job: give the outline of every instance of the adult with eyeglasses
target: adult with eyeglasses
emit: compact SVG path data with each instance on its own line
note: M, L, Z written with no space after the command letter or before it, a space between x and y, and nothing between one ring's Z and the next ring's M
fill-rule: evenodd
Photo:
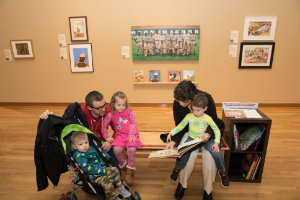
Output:
M90 91L85 98L85 102L81 107L82 110L85 116L88 123L89 129L97 135L103 142L101 148L108 152L111 157L111 161L110 159L111 164L119 169L119 166L114 154L114 153L109 142L104 140L101 130L102 128L102 124L103 120L105 117L109 112L109 107L106 103L104 99L104 97L100 92L96 91ZM42 119L47 119L49 114L50 115L54 113L47 110L41 114L40 117ZM112 129L114 130L113 124L110 124Z
M184 80L177 85L174 90L173 115L176 126L183 120L185 116L191 112L190 104L193 98L196 94L201 93L205 94L208 100L207 110L204 112L212 118L222 133L223 133L224 129L224 124L222 120L218 118L216 111L216 107L212 96L208 93L197 89L195 85L190 81ZM202 153L202 162L203 184L204 188L203 195L203 200L212 200L213 183L217 172L217 169L214 160L209 152L202 147L201 149ZM184 169L180 171L179 176L180 176L180 180L176 189L175 193L175 197L177 200L183 198L184 192L187 187L187 183L190 176L193 170L198 153L200 149L195 149L191 154L187 164ZM166 141L167 134L163 134L160 136L163 141L167 143L166 148L170 149L177 145L181 142L185 141L188 135L188 125L183 130L176 134L177 135L172 136L171 141ZM214 133L210 126L205 130L206 141L214 139Z

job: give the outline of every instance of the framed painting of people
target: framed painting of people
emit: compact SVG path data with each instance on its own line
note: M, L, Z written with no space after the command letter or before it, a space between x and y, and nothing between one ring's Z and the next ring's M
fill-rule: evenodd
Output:
M131 26L132 57L134 61L141 60L199 60L200 25L169 25L167 26Z
M69 17L69 22L71 38L71 41L74 42L79 41L77 42L88 41L88 34L87 21L87 17L85 16L82 16L78 17Z
M92 72L94 71L93 66L92 47L92 44L88 43L86 44L69 44L70 58L71 71L74 72Z
M32 41L33 40L11 40L11 46L13 53L13 57L16 58L34 58L33 48Z
M240 51L239 64L239 68L271 68L272 66L274 52L275 46L275 42L251 42L253 43L247 42L242 42L241 44Z
M277 17L275 16L271 17L245 17L244 31L244 35L243 39L246 40L274 40L275 34L276 25Z

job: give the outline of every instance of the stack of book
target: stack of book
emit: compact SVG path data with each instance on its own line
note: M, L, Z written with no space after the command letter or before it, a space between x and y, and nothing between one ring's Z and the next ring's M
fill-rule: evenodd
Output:
M257 154L246 154L242 161L241 166L242 164L241 168L243 176L246 180L254 180L256 174L258 170L261 159L261 158L262 157Z

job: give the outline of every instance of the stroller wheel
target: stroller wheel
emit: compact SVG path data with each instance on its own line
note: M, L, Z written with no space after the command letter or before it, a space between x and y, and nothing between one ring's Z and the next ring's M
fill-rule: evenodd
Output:
M73 192L69 192L66 194L68 198L68 200L77 200L77 197L75 193L74 192L72 193Z
M141 198L139 192L136 191L134 194L135 200L141 200Z

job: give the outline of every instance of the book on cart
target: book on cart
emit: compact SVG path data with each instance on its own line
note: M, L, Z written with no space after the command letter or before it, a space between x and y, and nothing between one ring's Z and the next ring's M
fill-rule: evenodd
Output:
M171 149L166 149L162 150L154 151L151 152L148 158L160 158L175 157L179 157L179 158L185 153L198 145L203 141L201 138L197 138L197 139L192 140L188 142L180 144L177 148Z

